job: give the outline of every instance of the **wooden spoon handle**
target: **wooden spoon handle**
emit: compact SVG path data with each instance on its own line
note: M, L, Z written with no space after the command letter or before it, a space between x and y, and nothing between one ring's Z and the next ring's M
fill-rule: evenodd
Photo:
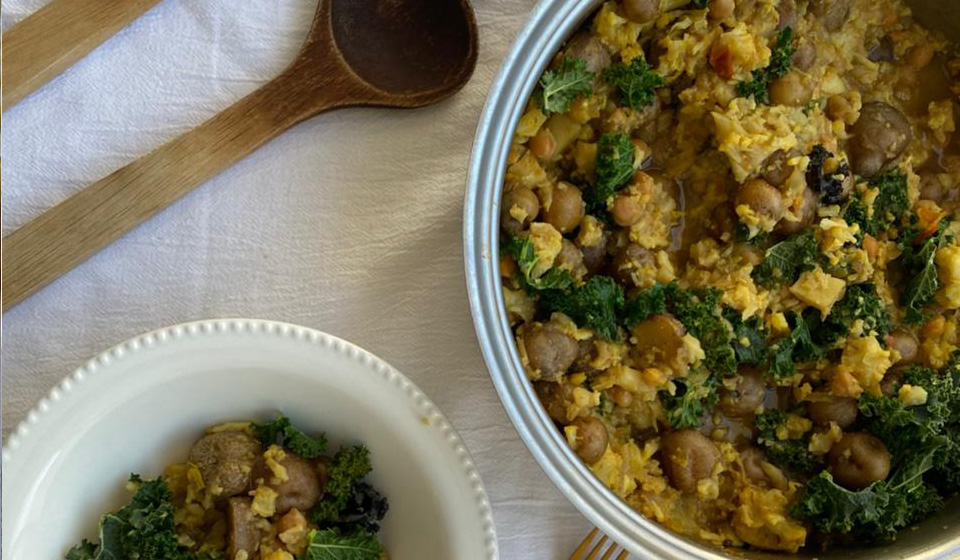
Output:
M5 33L2 38L3 71L2 90L3 112L53 78L58 75L159 2L161 0L54 0Z
M336 87L322 100L312 88L316 86L299 77L293 68L199 126L82 190L3 239L2 246L2 307L5 311L79 264L93 254L300 120L338 105Z

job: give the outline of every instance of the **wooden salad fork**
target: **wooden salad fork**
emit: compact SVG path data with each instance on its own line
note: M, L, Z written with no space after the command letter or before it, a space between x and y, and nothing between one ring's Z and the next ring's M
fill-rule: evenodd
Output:
M624 550L615 542L611 540L605 535L599 532L598 528L594 528L583 541L570 557L570 560L625 560L628 555L628 551Z
M346 107L372 106L402 108L423 107L451 96L469 80L477 59L477 30L473 12L467 0L320 0L308 39L293 63L279 76L194 129L89 186L3 239L2 250L3 311L9 309L189 192L295 124L323 112Z

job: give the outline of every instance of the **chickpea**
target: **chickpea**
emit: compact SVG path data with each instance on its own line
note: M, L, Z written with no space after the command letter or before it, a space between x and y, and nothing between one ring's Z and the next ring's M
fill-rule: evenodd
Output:
M709 14L710 18L719 21L724 20L732 16L735 10L735 0L711 0L709 7Z
M906 331L899 330L893 332L885 338L889 348L897 350L900 356L898 363L910 363L917 359L919 344L917 338L912 334Z
M594 274L598 273L602 268L606 262L608 237L605 233L603 239L599 244L591 246L586 246L576 243L580 249L583 259L584 265L589 273Z
M572 273L574 277L580 278L587 273L583 260L583 256L579 248L572 242L564 238L561 243L561 250L554 261L554 265L558 268L566 270Z
M930 43L922 43L911 48L906 54L906 63L914 69L919 70L929 65L933 58L936 52L934 45Z
M752 179L741 185L736 200L737 205L747 205L759 216L765 217L773 222L777 222L783 217L784 209L782 197L778 189L761 179Z
M540 160L549 160L555 156L557 144L549 130L541 130L528 141L528 147L533 154Z
M825 426L832 422L836 423L839 427L844 429L850 426L856 421L858 414L858 410L857 399L849 397L830 397L829 400L821 401L811 401L806 403L806 410L811 420L817 424Z
M547 380L556 380L566 373L577 357L579 349L577 343L571 336L553 329L541 327L534 327L526 331L523 338L528 360L532 369L539 371L542 379Z
M858 490L866 487L875 482L886 479L890 470L891 456L884 443L878 438L870 434L862 432L845 433L840 440L833 446L827 456L827 461L831 474L838 483L852 490Z
M732 389L728 389L725 385L720 394L719 408L724 415L730 418L742 418L751 416L754 412L764 401L766 386L763 378L756 370L746 369L736 379L736 386Z
M682 324L676 319L669 315L656 315L638 323L633 328L631 333L636 342L631 350L638 361L647 360L653 357L655 361L660 360L672 365L678 362L684 346L683 338L686 332Z
M767 158L763 165L763 179L772 185L778 187L785 183L792 173L793 169L789 164L787 154L782 150L777 150Z
M825 113L832 120L837 120L849 125L855 123L859 117L859 113L855 107L847 97L840 95L834 95L828 98Z
M759 265L764 259L764 251L753 244L747 243L738 243L735 248L734 251L735 256L742 262L754 266Z
M577 428L574 447L576 454L585 462L589 464L593 464L601 458L606 450L609 438L606 426L600 419L593 417L579 417L571 424Z
M627 19L636 23L644 23L653 20L659 16L661 5L661 0L623 0L622 5L624 15Z
M622 408L628 408L633 402L634 398L631 392L619 386L615 386L610 389L610 396L615 405Z
M817 213L818 203L818 196L812 189L806 188L803 193L801 205L797 212L798 221L781 220L777 225L776 231L784 235L792 235L799 232L806 227L813 223Z
M698 481L710 477L720 460L720 452L713 442L695 430L683 430L668 433L661 438L661 465L666 476L672 485L682 492L689 493L696 492Z
M883 395L888 396L896 396L898 390L901 383L901 379L906 371L906 369L902 367L894 367L886 372L881 381L880 388Z
M585 213L585 206L581 192L577 187L569 183L560 181L552 190L549 208L545 207L543 213L543 219L562 233L569 233L578 227Z
M501 227L509 233L515 235L526 229L540 211L540 204L539 200L532 190L526 187L515 187L514 189L505 193L501 205ZM522 219L517 219L515 213L522 215ZM515 206L520 212L512 211Z
M611 214L616 224L623 227L629 227L639 222L642 217L642 210L641 206L636 199L628 194L624 193L617 196L614 200L613 206L611 210Z
M809 84L799 72L790 71L782 77L772 82L769 89L770 99L773 104L800 107L804 106L812 99L812 89Z

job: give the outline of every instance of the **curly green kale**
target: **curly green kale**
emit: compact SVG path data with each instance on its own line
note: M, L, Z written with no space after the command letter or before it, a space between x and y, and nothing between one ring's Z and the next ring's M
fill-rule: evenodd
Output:
M769 346L767 352L767 366L768 374L775 380L779 381L794 375L796 371L795 363L802 363L816 361L822 356L823 350L814 340L813 333L819 330L820 323L819 314L816 310L809 309L801 315L793 311L789 311L784 314L791 329L790 334Z
M626 302L622 314L622 321L625 327L629 330L638 323L652 316L662 314L666 312L667 285L663 284L655 284L654 286L630 299Z
M592 94L595 74L587 70L586 61L577 58L565 57L555 69L544 72L539 81L539 86L534 93L534 98L544 114L561 113L568 111L571 103L577 96Z
M602 134L598 140L596 160L596 182L582 190L588 213L596 215L602 215L606 212L608 200L627 184L633 175L636 155L636 149L627 134Z
M536 291L550 289L564 290L572 286L574 282L572 277L568 271L557 268L552 268L539 277L533 277L533 271L538 263L538 258L532 241L529 236L518 236L505 239L501 246L501 253L513 257L521 274L520 279L527 291Z
M770 83L786 74L792 65L791 59L795 50L793 42L793 29L786 26L781 32L777 34L768 66L752 71L750 81L742 81L737 84L737 94L742 97L753 97L757 103L770 104L769 89Z
M930 317L925 308L932 303L940 284L938 272L935 262L937 250L952 239L946 232L947 221L943 220L936 233L920 243L916 243L917 231L911 228L905 231L898 245L903 254L899 259L909 279L906 286L900 295L900 303L905 309L904 321L910 324L921 324Z
M361 530L345 532L338 528L330 528L322 530L313 530L308 535L308 545L300 560L379 560L383 557L384 551L375 534L371 532Z
M819 199L822 204L828 205L839 204L845 196L844 189L844 183L850 172L847 162L842 162L836 169L829 173L824 170L825 161L835 156L819 144L814 147L809 155L809 161L805 176L807 185L819 194Z
M326 450L327 443L325 437L322 433L317 437L311 437L292 425L291 421L279 412L276 419L267 423L253 423L252 428L258 439L265 445L277 444L307 459L319 458Z
M360 445L351 447L341 448L337 453L327 471L327 481L321 501L310 513L310 521L321 528L340 521L350 500L355 486L363 480L372 470L368 449L364 446Z
M743 321L740 313L731 309L725 309L722 316L733 327L733 336L732 343L737 361L741 364L760 364L767 355L767 348L766 341L767 333L760 318L753 317Z
M900 221L911 207L907 193L906 177L898 168L870 179L867 184L872 189L876 189L878 193L872 203L872 213L868 211L866 204L859 198L855 196L850 199L843 211L843 217L848 224L859 224L861 232L874 236L878 236Z
M797 281L802 273L815 268L819 254L819 246L816 240L812 229L807 229L788 238L772 246L766 251L764 260L752 271L752 277L757 284L763 287L770 288L792 284Z
M848 285L843 297L833 306L827 318L814 334L817 343L825 346L833 344L847 336L853 323L858 320L863 321L863 333L872 333L881 338L892 330L890 314L877 292L876 285L869 283Z
M809 433L804 434L801 438L781 440L776 436L777 429L785 424L789 416L786 412L778 409L768 409L755 416L754 425L758 434L757 443L765 452L768 459L773 463L779 466L801 472L811 472L821 465L819 459L808 450L810 439Z
M675 387L675 393L671 395L668 391L660 391L658 395L664 407L667 419L671 426L675 429L695 429L700 427L705 416L712 410L719 400L719 379L717 375L713 375L703 371L698 371L690 374L687 378L674 380Z
M698 339L705 354L703 365L711 374L724 376L733 375L736 371L737 360L732 342L732 331L722 316L721 303L723 292L715 288L702 288L682 289L676 281L666 286L668 309L676 319L680 321L691 335Z
M68 552L65 558L69 560L104 560L127 559L172 560L194 560L195 556L179 545L176 534L171 493L166 483L161 479L146 481L133 473L129 480L136 488L136 492L129 504L116 512L105 515L100 521L98 546L85 541Z
M632 59L627 64L620 62L612 65L604 72L604 80L619 91L621 103L634 110L639 110L652 103L656 89L662 87L665 83L662 77L653 71L641 55Z
M620 333L618 328L619 318L625 304L623 289L611 278L603 276L593 276L584 285L566 290L545 290L540 293L540 308L548 312L561 312L573 319L578 325L589 328L602 338L609 341L620 340Z

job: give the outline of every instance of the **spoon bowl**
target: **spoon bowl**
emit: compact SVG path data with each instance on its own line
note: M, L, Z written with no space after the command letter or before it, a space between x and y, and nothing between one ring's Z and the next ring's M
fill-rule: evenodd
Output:
M273 80L195 128L75 194L3 239L3 311L22 301L189 192L295 124L323 112L340 108L371 106L403 108L421 107L446 99L464 86L471 76L477 60L477 28L473 12L467 0L320 0L309 36L294 62Z

